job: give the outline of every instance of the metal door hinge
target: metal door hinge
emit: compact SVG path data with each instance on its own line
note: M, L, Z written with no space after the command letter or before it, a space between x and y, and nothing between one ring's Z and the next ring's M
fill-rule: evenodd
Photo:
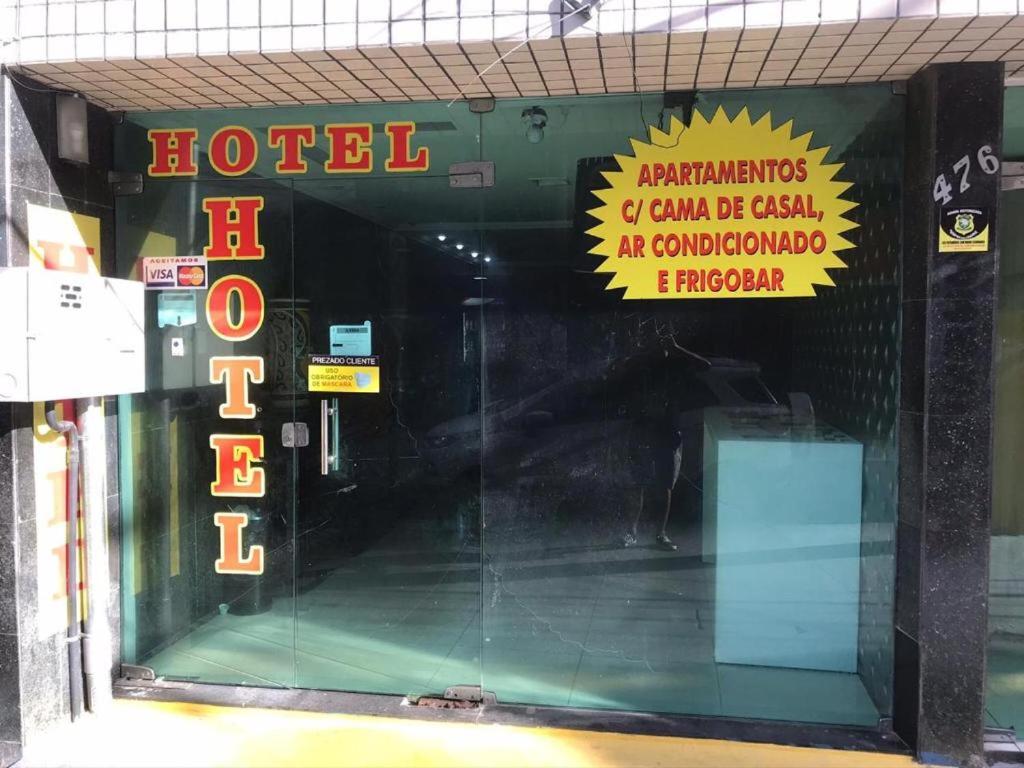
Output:
M496 704L496 697L492 692L484 691L477 685L456 685L447 687L441 696L429 695L408 698L409 703L419 707L442 709L472 709Z
M493 187L495 183L495 166L493 161L477 161L471 162L456 163L449 166L449 182L451 188L486 188Z
M133 680L156 681L155 671L148 667L140 665L121 664L120 671L122 679Z
M125 196L141 194L144 186L142 173L132 172L123 172L109 171L107 177L109 183L115 196Z
M443 697L447 700L457 700L480 703L484 700L483 692L481 686L475 685L455 685L446 688Z
M1024 188L1024 162L1014 161L1004 161L1002 164L1001 191L1010 191Z
M1016 745L1016 731L1012 728L996 728L988 725L985 729L984 741L987 747L996 744L1009 744ZM1014 752L1020 753L1014 748Z

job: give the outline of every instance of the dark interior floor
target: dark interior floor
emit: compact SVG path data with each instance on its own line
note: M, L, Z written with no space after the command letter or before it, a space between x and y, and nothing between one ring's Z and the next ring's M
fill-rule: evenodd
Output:
M700 559L699 521L674 520L670 529L680 549L670 553L654 547L653 532L635 547L623 548L618 527L575 525L554 516L532 518L530 493L521 488L490 489L484 496L484 561L480 568L481 531L465 524L465 516L439 516L415 510L398 518L383 537L363 552L327 563L327 575L298 596L276 596L270 611L250 616L219 614L145 662L166 677L248 685L300 687L412 695L442 692L448 685L482 685L502 702L576 707L758 718L875 726L879 715L857 674L714 663L713 568Z

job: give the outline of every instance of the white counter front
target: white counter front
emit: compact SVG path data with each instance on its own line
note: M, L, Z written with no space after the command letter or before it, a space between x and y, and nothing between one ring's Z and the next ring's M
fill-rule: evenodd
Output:
M862 445L827 425L797 426L778 414L758 416L741 410L708 409L705 416L703 528L705 558L715 562L715 661L725 663L853 672L857 669L861 519Z

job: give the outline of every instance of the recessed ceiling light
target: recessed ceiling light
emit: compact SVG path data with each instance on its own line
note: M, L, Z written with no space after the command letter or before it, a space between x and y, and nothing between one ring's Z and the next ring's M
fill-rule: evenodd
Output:
M484 257L484 261L486 262L490 262L492 260L490 255Z
M439 234L438 233L437 238L440 242L444 242L447 238L448 237L444 234Z
M479 252L477 251L471 251L471 257L475 259L479 257Z
M464 249L464 245L462 243L458 243L455 245L456 249L460 251Z

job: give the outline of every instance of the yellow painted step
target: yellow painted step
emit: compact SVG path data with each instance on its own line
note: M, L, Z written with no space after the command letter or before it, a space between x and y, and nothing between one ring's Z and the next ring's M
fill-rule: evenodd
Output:
M67 739L48 738L44 750L31 750L25 762L28 768L40 768L45 765L86 766L239 766L254 768L274 766L329 767L464 766L557 768L631 766L669 766L679 768L908 768L916 764L909 757L870 753L786 747L722 741L452 722L443 723L365 716L219 707L193 704L117 700L110 715L84 720Z

